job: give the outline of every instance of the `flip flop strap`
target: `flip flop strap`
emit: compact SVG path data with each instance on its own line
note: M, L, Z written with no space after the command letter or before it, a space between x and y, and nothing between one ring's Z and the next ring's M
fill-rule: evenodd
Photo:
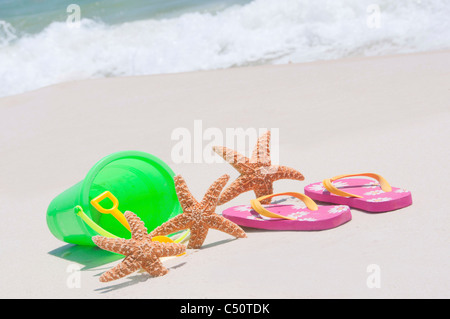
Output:
M340 175L327 179L323 180L323 184L325 188L331 193L340 196L346 197L363 198L362 196L357 195L346 192L335 187L331 182L344 178L351 177L364 176L372 178L376 180L380 183L381 189L386 192L392 191L392 189L388 182L381 175L372 173L361 173L359 174L350 174Z
M297 219L277 214L272 212L263 207L260 201L277 196L286 195L296 197L304 202L308 209L314 211L318 210L317 204L309 197L301 193L291 192L283 192L285 193L272 194L260 197L256 199L252 199L250 202L253 209L258 213L263 216L273 218L279 218L291 220L295 220Z

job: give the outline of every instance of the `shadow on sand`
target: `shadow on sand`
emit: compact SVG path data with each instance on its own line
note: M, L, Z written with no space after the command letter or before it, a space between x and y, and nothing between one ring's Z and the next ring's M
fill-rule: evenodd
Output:
M95 246L84 246L69 244L67 244L49 252L49 254L69 261L75 262L84 266L81 270L86 270L98 267L123 258L125 256L104 250L103 250Z

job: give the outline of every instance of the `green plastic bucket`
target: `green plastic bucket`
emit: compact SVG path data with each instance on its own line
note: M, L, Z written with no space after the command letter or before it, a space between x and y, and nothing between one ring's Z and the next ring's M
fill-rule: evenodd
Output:
M149 231L153 229L182 212L175 190L173 178L175 174L168 165L156 157L147 153L135 151L125 151L112 154L102 159L89 171L84 180L68 189L52 200L47 211L47 224L52 234L57 238L68 243L82 245L94 245L91 236L99 235L85 223L76 213L76 206L81 207L86 215L101 227L120 238L131 238L130 232L111 215L99 213L90 203L91 200L106 191L110 191L119 201L119 210L123 212L130 210L139 216Z

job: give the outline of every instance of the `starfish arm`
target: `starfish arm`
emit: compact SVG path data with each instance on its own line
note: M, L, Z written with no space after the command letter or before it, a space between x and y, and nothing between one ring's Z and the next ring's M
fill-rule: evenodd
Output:
M250 172L252 170L250 165L249 164L250 160L246 157L235 151L226 147L220 146L214 146L213 148L214 152L215 152L219 155L227 162L235 168L241 174Z
M168 269L165 267L163 265L159 258L152 258L152 259L144 261L142 264L142 268L146 271L152 276L156 277L158 276L162 276L168 273Z
M184 179L181 175L178 175L174 177L175 186L177 195L183 211L187 210L190 207L197 205L198 203L191 193Z
M182 244L176 243L167 243L153 242L154 245L157 250L157 254L156 252L157 257L164 257L175 256L180 254L186 251L186 246Z
M263 184L259 185L253 189L256 197L257 198L267 195L273 194L273 186L272 182L267 181ZM269 199L261 200L260 203L263 204L270 204L271 202L271 198L267 198Z
M222 216L215 214L211 214L213 215L208 216L207 220L206 220L209 227L210 228L218 230L226 233L238 238L243 238L247 237L246 234L243 229L234 223L227 219Z
M259 137L256 145L252 153L250 160L251 163L260 163L266 165L270 165L271 163L270 152L270 141L271 133L272 132L268 131Z
M132 238L138 240L142 240L148 233L147 229L144 224L141 220L137 215L130 211L125 211L124 215L128 222L129 223L132 235Z
M220 196L218 201L218 205L221 205L233 199L242 193L243 193L253 189L254 183L251 177L252 176L245 175L241 175L224 190Z
M184 213L181 213L168 221L164 223L152 231L148 236L152 237L157 236L162 236L171 234L181 230L189 229L192 223L191 219L190 219L188 214Z
M222 190L225 186L229 179L229 175L225 174L216 180L209 188L203 198L201 203L200 204L204 210L204 211L209 212L214 212L221 192Z
M274 171L270 174L270 178L272 182L277 180L284 179L289 179L302 181L304 180L304 176L298 171L292 168L284 166L271 166L271 170Z
M140 268L139 263L138 263L133 255L131 255L126 257L123 261L101 275L99 280L102 282L107 282L121 278L128 275L132 273Z
M96 236L92 237L93 242L100 248L105 250L124 255L128 255L132 253L132 249L130 245L129 240L121 238L111 238L100 236Z
M208 232L208 228L206 224L204 223L200 223L202 224L197 224L193 226L190 230L191 233L189 241L187 248L192 249L199 249L203 244L207 236Z

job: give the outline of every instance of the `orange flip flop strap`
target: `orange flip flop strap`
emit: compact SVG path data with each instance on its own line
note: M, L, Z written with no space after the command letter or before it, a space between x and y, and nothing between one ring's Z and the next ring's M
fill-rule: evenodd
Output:
M312 199L305 195L300 193L292 192L283 192L285 193L272 194L260 197L256 199L252 199L250 202L253 209L258 213L263 216L273 218L279 218L293 220L297 219L277 214L270 211L263 207L260 201L277 196L286 195L296 197L304 202L308 209L314 211L318 210L318 206Z
M323 180L323 185L329 192L339 196L347 197L364 198L361 196L345 192L335 187L331 182L344 178L351 177L364 176L372 178L376 180L380 183L381 189L386 192L392 191L392 189L388 182L381 175L372 173L362 173L358 174L351 174L339 175L332 178Z

